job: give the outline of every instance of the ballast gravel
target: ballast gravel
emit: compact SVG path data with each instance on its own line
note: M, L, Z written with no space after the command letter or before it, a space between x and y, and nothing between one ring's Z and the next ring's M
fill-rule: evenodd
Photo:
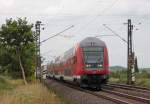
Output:
M66 86L60 83L50 79L47 79L45 82L48 87L54 89L58 95L59 94L61 96L62 96L67 100L73 104L115 104L114 102L101 98L99 98L93 95L80 91L77 90Z

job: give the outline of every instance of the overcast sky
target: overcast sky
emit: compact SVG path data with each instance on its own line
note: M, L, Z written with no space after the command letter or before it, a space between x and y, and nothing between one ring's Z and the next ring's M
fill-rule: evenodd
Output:
M126 23L128 18L132 19L132 22L135 26L133 33L134 37L134 45L135 53L138 58L139 67L150 67L150 36L150 0L0 0L0 24L4 23L6 18L26 17L30 22L35 23L36 20L41 20L44 24L45 29L41 33L41 40L45 39L50 36L59 32L72 25L76 26L61 35L70 36L67 38L60 36L54 38L46 42L41 45L41 52L45 58L45 61L50 61L53 57L51 56L56 56L60 55L65 51L70 48L76 43L88 36L103 35L113 35L113 33L106 29L102 24L105 24L115 31L121 36L127 40L127 26L123 24ZM127 66L127 45L117 37L113 37L109 36L110 37L98 37L105 41L108 47L109 55L110 65L118 65Z

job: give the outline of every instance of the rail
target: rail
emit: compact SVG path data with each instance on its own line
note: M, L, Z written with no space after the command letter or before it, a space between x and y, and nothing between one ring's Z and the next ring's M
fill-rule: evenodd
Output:
M106 89L103 89L102 87L102 91L116 95L128 98L128 99L132 99L138 101L146 103L150 103L150 99L141 97L128 94L122 93L118 91L114 91Z
M104 86L108 86L112 87L125 89L129 90L133 90L145 93L150 93L150 88L142 87L129 85L123 84L108 84Z

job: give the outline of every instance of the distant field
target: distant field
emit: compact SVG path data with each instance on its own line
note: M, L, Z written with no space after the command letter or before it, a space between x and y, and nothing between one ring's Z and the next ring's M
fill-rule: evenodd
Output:
M116 71L111 71L110 76L109 82L120 83L126 83L127 81L127 74L126 70L114 70ZM136 73L136 83L135 84L139 86L148 87L150 87L150 72L149 72L145 70L141 71L140 73Z
M25 84L24 86L22 80L12 80L8 78L4 77L0 77L0 104L68 104L64 99L56 95L54 91L46 88L45 86L38 82L33 82L25 86Z

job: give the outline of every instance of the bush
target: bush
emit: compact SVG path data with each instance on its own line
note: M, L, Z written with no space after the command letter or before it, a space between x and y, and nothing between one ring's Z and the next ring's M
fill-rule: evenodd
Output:
M140 86L149 87L150 87L150 73L148 71L144 70L143 69L140 73L136 73L136 80L135 84ZM109 81L115 83L126 83L127 81L127 71L125 70L116 70L118 71L113 71L110 73L110 77Z

